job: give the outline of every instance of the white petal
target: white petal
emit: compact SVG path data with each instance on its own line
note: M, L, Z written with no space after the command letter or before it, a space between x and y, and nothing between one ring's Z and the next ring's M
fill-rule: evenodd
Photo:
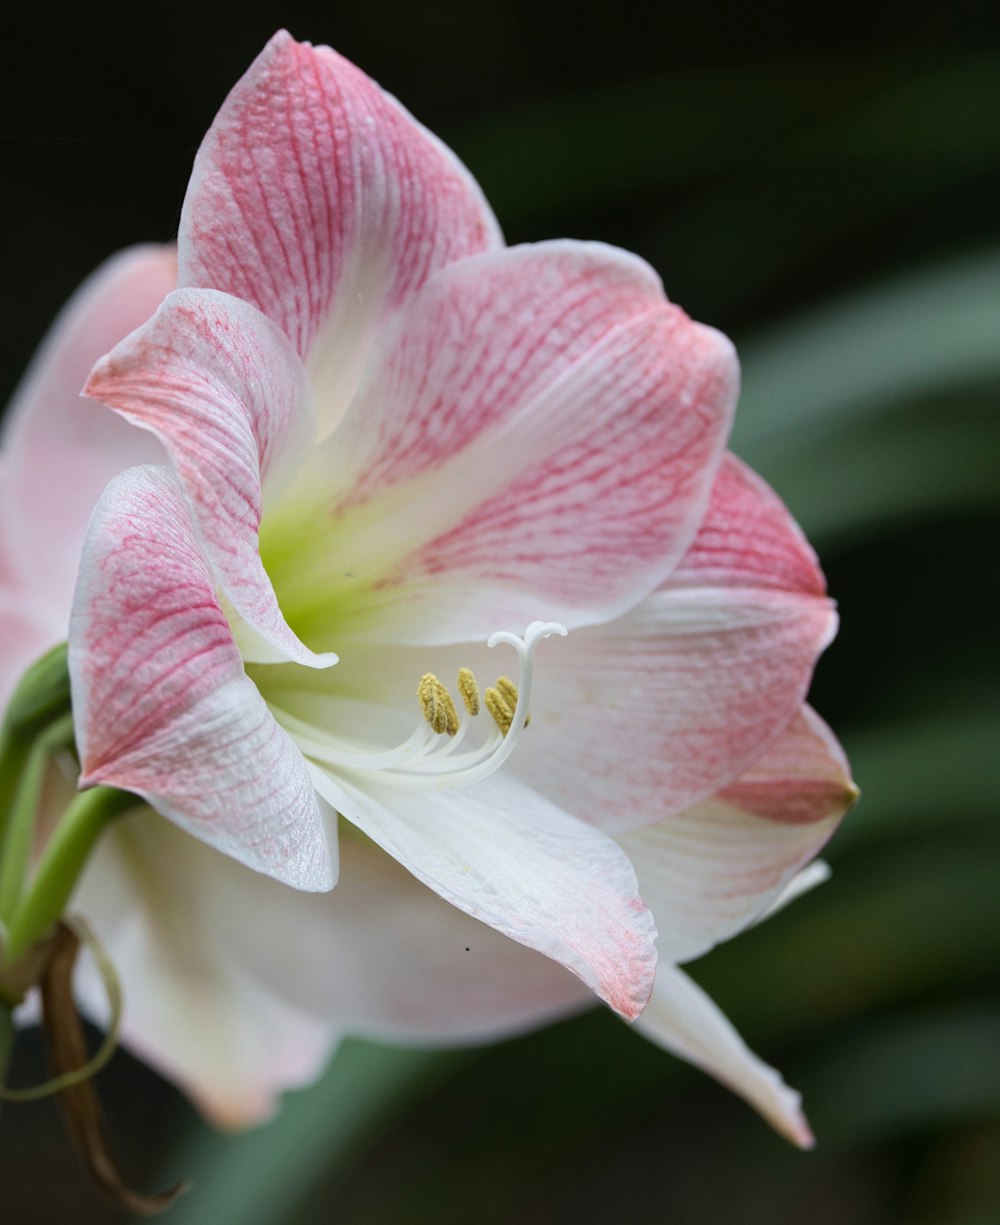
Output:
M74 900L74 909L91 921L123 979L126 1002L123 1043L188 1092L213 1121L226 1126L258 1122L271 1113L278 1093L318 1076L336 1035L353 1034L396 1042L445 1043L493 1040L591 1004L593 995L568 971L448 905L370 842L357 835L342 838L342 876L337 888L328 894L304 894L257 874L188 836L150 810L143 809L121 820L101 841ZM92 971L79 984L90 1016L104 1020L103 991Z
M551 805L515 780L499 775L460 791L410 791L371 780L349 782L314 768L313 775L319 793L416 876L451 903L508 936L553 958L574 972L618 1013L632 1020L646 1005L655 967L655 928L637 893L632 865L611 839Z
M213 898L211 874L241 873L247 882L242 911L228 916L229 923L245 921L249 930L266 931L266 916L254 906L260 899L259 884L285 889L241 867L175 829L153 811L144 807L104 836L74 899L74 908L91 922L123 982L125 1002L121 1036L126 1047L181 1087L218 1126L239 1127L264 1122L273 1112L281 1091L313 1081L322 1069L335 1042L336 1028L291 1004L245 970L212 928L218 911ZM104 992L96 973L89 967L79 976L78 989L84 1009L100 1024L107 1020ZM209 874L189 870L198 864L209 864Z
M687 961L754 922L772 907L799 871L827 841L855 796L843 754L826 725L807 707L756 765L720 794L650 826L620 836L619 841L635 864L642 895L654 914L660 932L659 953L670 961Z
M815 860L793 877L760 917L761 921L772 916L802 896L828 881L832 873L829 865L824 860Z
M748 1048L731 1024L704 991L675 966L661 962L650 1004L635 1026L643 1035L672 1053L707 1072L746 1100L780 1133L800 1148L812 1148L814 1140L802 1110L800 1094L786 1085L778 1072L766 1064Z

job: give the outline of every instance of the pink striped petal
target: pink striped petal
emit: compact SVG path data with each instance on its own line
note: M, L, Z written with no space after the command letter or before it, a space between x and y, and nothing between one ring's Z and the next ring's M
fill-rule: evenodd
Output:
M296 471L316 432L304 369L281 331L255 308L228 295L209 290L181 290L172 294L146 326L133 333L95 366L85 393L119 411L127 420L155 434L166 446L190 503L199 534L229 602L251 628L284 657L314 667L326 667L336 659L314 655L287 627L259 555L258 537L265 496L273 496Z
M450 152L364 74L329 48L296 43L285 31L274 37L227 98L199 150L182 214L180 229L180 280L183 285L217 287L255 304L284 329L326 393L318 401L333 423L345 406L380 318L419 287L438 266L501 243L497 224L471 176Z
M540 662L535 679L533 735L524 737L511 768L555 802L615 834L656 822L718 792L753 764L793 719L804 701L816 659L833 636L837 620L814 559L796 524L771 490L731 456L720 469L705 518L694 542L668 581L637 608L609 625L576 631Z
M774 741L804 701L816 657L833 633L834 615L825 601L773 591L661 590L632 613L605 627L579 631L549 653L536 671L531 734L524 737L510 768L556 803L615 834L653 823L720 790L747 768Z
M748 1048L729 1021L702 989L676 967L661 963L650 1005L635 1026L643 1035L667 1050L711 1075L742 1097L780 1133L799 1148L811 1149L815 1142L801 1107L801 1095L787 1086L778 1072L766 1064Z
M822 720L807 706L758 762L740 778L717 795L656 824L621 836L618 840L636 867L641 894L657 920L660 955L670 961L688 961L762 917L781 897L801 869L826 842L857 795L842 750Z
M313 768L317 790L336 809L445 900L507 936L565 965L622 1016L633 1020L646 1004L655 971L655 929L637 893L632 866L611 839L560 811L512 779L498 775L460 792L420 791L365 781L363 787Z
M46 600L59 615L63 637L89 513L110 478L131 465L162 461L163 453L157 443L100 406L81 399L82 387L95 360L147 318L176 284L176 256L172 247L130 248L107 261L81 286L63 309L35 357L6 413L3 436L4 467L0 498L0 520L10 572L38 598Z
M351 410L309 469L316 498L326 498L340 526L306 570L296 554L279 582L312 591L314 571L343 575L345 593L359 575L370 584L364 620L370 634L414 643L484 638L496 628L549 617L571 625L611 617L636 603L670 572L693 538L702 516L735 401L738 372L730 343L665 301L656 275L640 260L601 245L559 242L486 254L450 266L433 278L388 332ZM319 609L314 628L323 636Z
M707 509L694 541L671 576L671 585L765 588L823 596L827 587L814 551L778 497L766 482L735 456L727 452L718 471Z
M85 541L70 630L70 670L83 785L107 784L139 794L184 829L249 866L302 890L332 888L334 877L323 822L302 756L272 717L255 686L249 681L188 519L184 497L167 469L138 467L113 480L96 509Z

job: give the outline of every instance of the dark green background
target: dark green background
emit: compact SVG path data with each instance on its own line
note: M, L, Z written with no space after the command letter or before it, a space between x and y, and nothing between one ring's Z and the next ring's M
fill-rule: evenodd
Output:
M296 1097L275 1126L247 1139L213 1138L172 1090L122 1054L101 1078L113 1135L138 1180L194 1171L200 1187L167 1218L179 1225L358 1225L650 1221L686 1225L998 1225L1000 1215L1000 791L996 581L1000 437L1000 54L995 6L916 4L789 5L401 4L288 4L250 12L235 6L31 6L8 23L2 88L4 393L9 392L51 317L79 281L107 254L131 242L172 238L193 154L222 97L277 26L336 47L359 63L456 149L484 185L511 242L567 235L623 244L654 263L675 301L733 335L745 359L746 395L734 445L778 487L819 548L844 624L817 677L813 701L843 737L866 796L830 849L834 880L771 922L714 953L695 969L748 1039L803 1090L820 1146L811 1156L791 1151L740 1103L600 1013L494 1049L431 1057L351 1045L319 1089ZM6 1225L115 1220L79 1181L50 1104L6 1110L0 1122L0 1212ZM40 1071L30 1041L20 1051L22 1081Z

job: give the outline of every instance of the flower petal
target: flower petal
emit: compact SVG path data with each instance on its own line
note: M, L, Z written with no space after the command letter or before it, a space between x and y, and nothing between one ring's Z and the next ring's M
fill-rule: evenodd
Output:
M35 596L50 603L64 625L70 607L82 542L91 510L110 478L131 465L163 461L163 452L157 443L100 406L81 399L81 390L94 361L147 318L176 285L176 256L172 247L143 246L125 250L106 262L78 289L62 311L35 356L6 413L3 436L4 467L0 496L0 524L9 568Z
M303 1012L244 969L228 944L216 940L215 922L220 918L247 925L248 938L266 936L267 917L261 906L275 893L316 900L312 894L300 894L245 869L195 841L144 806L134 814L120 820L101 840L74 899L74 908L90 922L127 987L121 1033L123 1043L138 1056L183 1088L216 1126L239 1127L262 1123L274 1112L280 1092L313 1081L327 1061L337 1033L329 1022ZM97 1023L105 1024L107 1010L101 981L89 966L78 977L77 986L84 1009ZM225 917L212 892L215 874L225 883L233 875L245 883L239 909Z
M132 423L155 434L167 448L184 489L209 558L233 607L252 629L288 659L314 667L326 667L336 659L316 656L297 639L285 623L258 551L258 536L265 495L274 495L295 472L315 433L305 372L282 331L255 308L228 295L209 290L182 290L172 293L149 322L128 337L96 365L85 392L113 408Z
M584 984L560 965L449 904L378 847L355 835L349 826L341 841L341 876L335 891L319 896L273 890L265 912L271 937L250 940L231 923L229 932L238 960L254 969L282 998L336 1021L342 1031L389 1041L442 1043L493 1041L593 1004L593 996ZM294 965L281 950L296 940Z
M60 641L64 631L50 607L33 599L31 594L17 589L0 587L0 641L3 645L0 654L0 720L23 673L48 649Z
M801 1149L813 1148L814 1139L801 1108L801 1096L785 1084L779 1073L759 1059L746 1045L730 1023L706 993L675 966L661 962L650 1004L635 1026L643 1035L672 1053L707 1072L747 1101L780 1133Z
M350 782L313 768L317 790L329 803L444 899L507 936L565 965L622 1016L632 1020L646 1004L655 968L654 929L648 912L638 897L632 867L611 839L560 811L512 779L497 775L460 792L412 791L372 781Z
M799 898L830 879L832 873L829 865L823 860L814 860L791 878L787 884L759 917L759 921L769 918Z
M475 182L453 154L358 69L329 48L298 44L284 31L273 38L227 98L200 148L183 208L180 229L180 284L220 288L258 306L285 330L301 357L308 356L328 432L347 403L379 320L443 264L500 243L499 229Z
M706 512L692 545L670 577L670 585L744 587L763 588L823 596L827 588L814 551L776 493L756 473L734 455L727 453L718 470Z
M105 784L136 792L184 829L249 866L301 889L320 890L332 887L334 875L322 819L302 756L275 722L255 686L249 681L189 522L183 496L167 468L131 469L112 482L95 511L85 543L70 629L70 669L83 785Z
M640 260L599 244L555 242L477 256L449 266L431 280L386 333L348 415L318 454L283 513L300 517L311 498L338 521L338 530L277 561L276 581L289 608L297 608L333 577L357 607L359 585L369 588L360 621L369 635L395 641L442 643L487 637L496 628L552 618L571 626L616 616L647 594L670 572L693 539L702 516L735 401L738 371L730 342L665 301L657 276ZM308 623L322 637L322 609Z
M670 961L687 961L735 934L768 912L799 872L829 838L857 795L842 751L825 724L807 706L772 747L747 773L716 796L658 823L621 836L618 840L636 866L641 893L659 925L659 954Z
M753 762L787 725L803 701L817 655L831 635L834 614L825 602L771 591L661 590L630 614L605 627L579 631L545 657L535 671L532 735L524 737L510 768L554 802L617 835L658 821L686 808L727 785Z
M494 1040L594 1003L592 994L568 971L452 907L366 839L349 831L342 840L342 872L336 890L320 895L294 891L240 866L146 810L122 821L101 844L74 906L91 920L132 989L128 996L143 1013L126 1012L125 1041L190 1090L196 1098L232 1115L245 1092L259 1093L263 1080L275 1090L289 1087L287 1056L295 1054L288 1022L278 1018L273 1051L260 1041L280 999L291 1017L320 1019L328 1036L355 1034L387 1041L445 1043ZM146 989L154 993L148 1011L173 1019L193 994L205 1010L204 1028L188 1022L169 1025L146 1014ZM247 1050L236 1040L220 1052L226 1023L236 1036L251 1031ZM263 1017L237 1016L238 1009L254 1007L263 1000Z
M717 792L746 770L791 722L805 698L816 659L833 636L837 620L810 550L776 495L739 462L728 456L718 475L709 508L694 544L662 587L631 612L608 625L578 630L541 660L534 676L533 723L539 734L525 737L511 765L514 771L556 803L615 834L654 823Z

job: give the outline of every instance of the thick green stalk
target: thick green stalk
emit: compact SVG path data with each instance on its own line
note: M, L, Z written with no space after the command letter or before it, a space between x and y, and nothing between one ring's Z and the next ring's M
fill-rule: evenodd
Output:
M99 835L113 819L139 802L134 795L106 787L96 787L78 794L70 804L48 843L29 893L20 903L8 926L7 959L13 961L47 932L63 913L86 861Z
M44 727L70 708L70 687L66 643L62 643L39 658L22 676L9 702L5 716L5 723L14 729L32 732Z
M73 721L71 712L59 717L34 740L26 756L12 804L8 808L5 836L0 846L0 920L9 921L19 904L26 874L40 801L49 759L55 749L73 743Z
M20 789L22 777L27 767L32 747L31 737L11 727L6 720L0 731L0 857L6 845L17 795Z
M67 658L67 647L65 643L49 651L32 665L22 676L7 706L0 729L0 850L5 845L17 794L34 744L40 732L70 710L70 687Z

